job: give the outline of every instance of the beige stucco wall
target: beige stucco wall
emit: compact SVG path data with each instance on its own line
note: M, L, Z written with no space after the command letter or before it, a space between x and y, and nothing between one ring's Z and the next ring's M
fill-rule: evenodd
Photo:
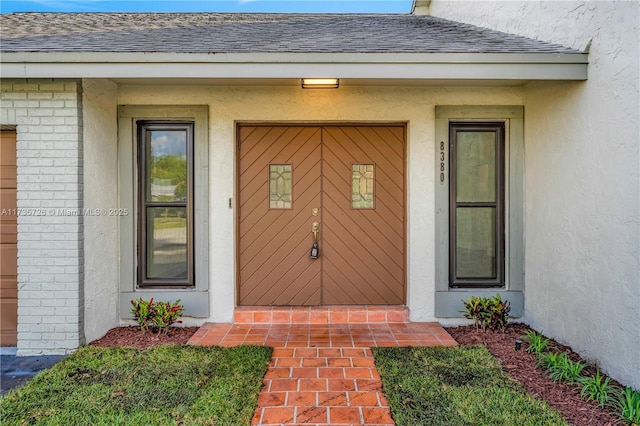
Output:
M608 373L622 382L640 389L640 178L640 89L640 2L558 2L554 1L484 2L434 1L429 7L433 15L562 44L582 50L590 43L588 81L580 83L530 83L524 87L526 196L525 318L533 327L569 345L584 356L596 362Z
M229 198L235 197L235 122L240 121L307 122L330 121L365 122L369 121L390 122L408 122L408 150L407 179L408 183L407 256L408 298L412 321L434 321L434 206L435 148L434 144L435 106L468 104L477 105L522 105L522 90L518 87L352 87L344 86L337 90L303 90L299 87L280 86L258 87L189 86L159 87L144 85L121 85L118 90L118 104L159 105L209 105L210 215L210 316L209 321L231 321L235 304L235 211L227 206Z
M84 245L85 301L84 305L85 323L85 337L88 342L101 337L110 329L118 325L117 305L118 301L118 216L109 215L108 210L118 208L117 123L117 85L109 80L84 79L83 84L84 150L84 206L87 211L106 210L106 216L88 214L84 215Z
M235 300L235 211L228 208L228 199L235 197L235 121L364 121L408 121L408 192L407 245L408 300L412 321L434 321L434 182L435 174L434 115L435 105L525 105L526 193L526 320L539 330L571 346L620 381L640 388L640 374L636 367L640 350L640 269L639 263L640 240L639 217L640 211L638 69L638 3L497 2L431 2L431 12L437 15L584 49L592 38L588 81L571 83L530 83L522 87L347 87L326 91L304 91L297 87L271 86L255 87L118 85L116 101L111 83L84 84L85 98L96 97L95 114L105 109L115 115L117 104L156 105L205 105L209 106L210 222L210 321L231 321ZM102 177L108 181L115 176L115 134L110 130L112 115L90 135L85 134L85 164L99 160L108 164L93 178L86 181L85 194L103 190ZM112 276L97 254L86 260L85 268L110 284ZM86 230L86 246L100 247L99 234L113 229L104 222ZM87 307L87 324L96 324L91 334L99 334L106 326L97 327L105 314ZM117 248L107 246L107 265L117 256ZM117 288L115 284L106 293L109 301ZM107 202L111 202L112 193L107 191ZM99 306L99 296L92 302L94 306ZM107 144L98 148L88 144Z

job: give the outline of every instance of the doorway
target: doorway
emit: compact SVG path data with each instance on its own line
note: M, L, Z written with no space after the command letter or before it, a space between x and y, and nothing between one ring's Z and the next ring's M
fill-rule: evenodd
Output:
M238 240L239 278L238 305L404 304L405 297L405 125L393 125L333 125L311 126L277 125L239 125L238 130ZM310 257L315 228L317 232L318 257L314 259Z

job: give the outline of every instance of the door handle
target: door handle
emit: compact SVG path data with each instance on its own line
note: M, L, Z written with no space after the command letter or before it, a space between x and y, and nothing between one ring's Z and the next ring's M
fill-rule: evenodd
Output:
M319 227L319 223L315 221L312 225L313 243L310 253L310 258L313 259L317 259L319 256L319 247L317 242L318 240Z

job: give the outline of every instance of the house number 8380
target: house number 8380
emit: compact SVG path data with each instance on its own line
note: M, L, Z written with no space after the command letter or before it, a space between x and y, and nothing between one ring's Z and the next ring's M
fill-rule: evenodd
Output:
M445 145L443 141L441 141L440 144L440 184L443 185L445 180L445 161L444 163L445 157Z

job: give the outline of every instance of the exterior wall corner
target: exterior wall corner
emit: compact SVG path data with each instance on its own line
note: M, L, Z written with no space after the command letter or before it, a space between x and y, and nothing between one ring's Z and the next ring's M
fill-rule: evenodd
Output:
M119 216L118 201L117 150L117 84L107 79L84 79L83 84L83 135L84 143L83 158L86 165L83 175L85 213L84 218L85 282L85 303L83 315L85 319L85 341L90 342L103 336L109 329L118 326L118 288L119 254L117 241ZM104 211L105 215L95 213Z
M84 219L78 212L84 207L83 192L83 146L82 83L76 80L40 79L3 79L2 84L2 125L17 125L17 203L18 225L18 355L63 354L71 352L84 343Z

